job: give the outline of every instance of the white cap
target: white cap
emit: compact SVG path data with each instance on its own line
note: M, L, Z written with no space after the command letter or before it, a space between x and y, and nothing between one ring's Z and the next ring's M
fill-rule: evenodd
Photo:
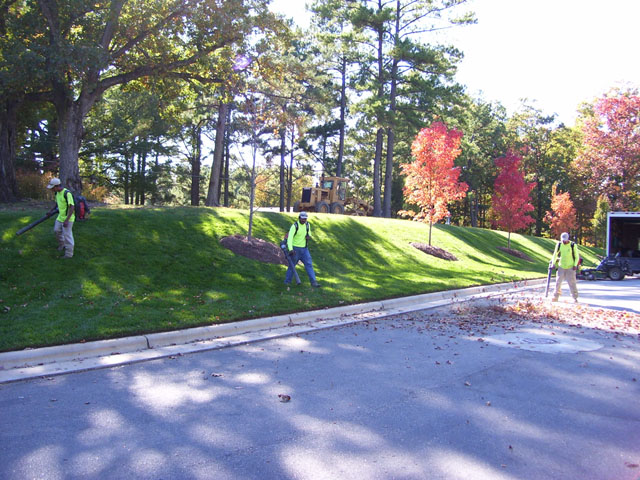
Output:
M561 234L561 241L569 241L569 233L565 232Z
M304 218L304 219L308 218L308 213L306 211L302 211L301 213L300 211L299 218Z
M59 178L52 178L47 186L48 189L50 189L54 187L54 186L58 186L62 183L61 182Z

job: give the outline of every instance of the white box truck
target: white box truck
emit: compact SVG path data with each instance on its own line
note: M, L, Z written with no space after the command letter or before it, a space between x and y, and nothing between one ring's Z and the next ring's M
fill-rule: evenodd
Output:
M609 212L607 218L607 231L606 256L596 269L585 269L582 273L586 279L592 279L603 277L607 277L613 280L622 280L627 275L640 274L640 212Z

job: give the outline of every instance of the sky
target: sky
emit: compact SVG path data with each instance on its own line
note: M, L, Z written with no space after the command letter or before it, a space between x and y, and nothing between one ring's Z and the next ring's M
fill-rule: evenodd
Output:
M558 122L573 126L579 105L584 102L591 102L615 87L640 87L640 37L637 32L640 15L640 0L469 0L467 9L476 12L478 24L449 30L442 34L442 40L451 43L464 52L464 58L458 68L457 81L467 87L468 95L503 104L510 114L514 113L524 99L547 115L555 114ZM291 17L302 26L308 25L309 17L302 0L272 0L272 10Z

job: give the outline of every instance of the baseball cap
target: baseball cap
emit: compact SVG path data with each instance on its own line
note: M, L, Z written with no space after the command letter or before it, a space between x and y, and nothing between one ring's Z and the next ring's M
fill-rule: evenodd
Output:
M565 232L561 234L561 241L569 241L569 234L566 232Z
M302 211L301 213L300 211L299 218L303 219L307 219L308 217L308 213L306 211Z
M47 186L48 189L50 189L54 187L54 186L58 186L62 183L61 182L59 178L52 178Z

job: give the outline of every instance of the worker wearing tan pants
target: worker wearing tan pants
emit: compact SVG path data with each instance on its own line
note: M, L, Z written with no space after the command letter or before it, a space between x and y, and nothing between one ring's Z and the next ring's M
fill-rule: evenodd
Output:
M556 276L555 293L552 301L557 301L561 293L562 282L566 281L569 285L571 295L576 303L578 300L578 292L576 278L577 269L580 257L577 245L573 242L569 242L569 234L565 232L561 236L561 241L557 243L550 265L558 267Z
M75 218L75 204L72 193L67 189L62 187L60 179L56 178L52 178L46 187L55 193L56 206L50 210L52 212L57 208L59 213L56 219L54 227L54 231L58 244L58 250L64 250L63 258L72 258L74 251L74 240L72 231Z

